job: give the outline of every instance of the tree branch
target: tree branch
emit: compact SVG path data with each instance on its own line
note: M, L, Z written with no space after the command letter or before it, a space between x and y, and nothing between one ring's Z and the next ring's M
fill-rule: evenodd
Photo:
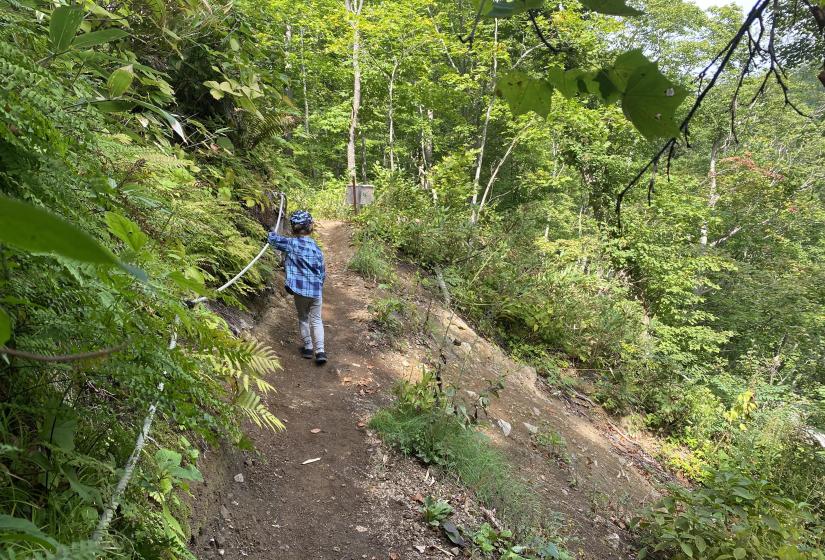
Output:
M25 359L42 362L61 362L61 363L78 361L102 357L121 351L126 347L126 342L117 346L101 350L74 354L55 355L51 356L45 355L41 355L25 351L6 347L0 347L0 354L4 354Z

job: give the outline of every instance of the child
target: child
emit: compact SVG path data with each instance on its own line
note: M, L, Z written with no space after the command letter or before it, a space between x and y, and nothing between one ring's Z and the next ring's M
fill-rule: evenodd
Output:
M325 266L323 254L311 236L314 224L311 214L299 209L290 216L292 231L296 237L284 237L274 233L269 233L268 240L275 248L285 253L286 289L293 296L298 316L300 333L303 340L302 356L307 359L315 358L316 363L322 365L328 361L324 348L324 330L322 320L322 292L325 279Z

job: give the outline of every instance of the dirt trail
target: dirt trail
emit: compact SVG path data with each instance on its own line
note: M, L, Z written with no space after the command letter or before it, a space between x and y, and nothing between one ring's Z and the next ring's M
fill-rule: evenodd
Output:
M475 526L483 520L470 495L450 480L438 480L422 465L388 450L363 426L373 411L391 402L389 390L397 379L418 375L420 363L447 362L446 374L463 389L478 391L499 373L508 375L504 392L491 408L489 435L514 461L517 469L554 510L563 514L561 529L580 558L616 559L632 557L623 527L625 512L648 500L653 490L630 459L623 458L603 414L554 397L537 382L534 371L511 362L496 346L479 337L470 326L437 305L406 276L408 295L444 328L440 335L408 336L401 351L388 348L369 328L368 305L379 293L345 268L352 254L349 225L325 221L318 232L326 256L329 279L325 288L324 318L330 362L321 368L299 356L295 314L290 298L279 288L265 301L257 318L246 318L255 337L278 351L283 367L271 380L279 392L268 399L271 410L286 423L287 432L275 434L247 427L257 451L246 453L228 449L206 450L202 462L207 485L194 489L192 550L199 558L300 559L412 559L453 557L441 536L421 522L415 498L429 494L450 500L456 510L456 523ZM566 440L572 465L560 465L532 445L529 430L534 426L554 428ZM513 427L508 438L494 424L501 417Z
M252 333L278 351L283 368L272 380L278 391L267 403L288 428L284 433L276 434L252 429L256 452L221 465L225 472L209 473L221 488L214 490L212 499L195 505L195 519L203 519L202 536L193 548L202 558L223 549L225 558L308 559L388 558L389 552L370 530L372 512L365 483L369 476L371 443L362 423L366 420L360 392L372 391L389 382L391 376L374 365L370 350L364 345L363 328L351 328L366 311L366 302L358 288L364 284L345 270L349 255L349 229L342 223L325 223L320 229L320 240L326 256L329 280L325 289L324 319L330 362L321 368L299 355L295 313L289 298L279 290L269 300ZM356 369L371 371L370 382L362 381ZM243 475L243 482L234 481L237 474ZM305 465L305 460L321 459Z

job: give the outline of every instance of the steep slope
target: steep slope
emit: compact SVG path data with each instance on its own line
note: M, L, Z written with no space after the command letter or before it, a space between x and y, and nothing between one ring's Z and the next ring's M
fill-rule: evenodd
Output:
M193 509L193 549L200 557L305 559L382 558L446 558L453 554L439 535L420 520L417 501L422 493L449 499L457 511L457 521L469 526L480 523L485 513L461 487L414 461L388 450L366 429L365 422L375 410L390 403L390 389L396 381L421 375L419 364L441 362L446 380L467 391L480 391L490 379L505 375L505 388L490 408L490 436L513 460L519 473L532 484L550 510L560 512L560 531L569 538L569 547L583 558L627 558L629 541L622 528L628 512L651 497L653 489L629 459L616 451L606 418L598 412L555 397L542 386L531 369L516 364L454 314L439 307L427 293L406 282L410 298L439 325L431 335L412 334L393 349L370 331L368 305L381 294L345 268L351 255L349 226L329 221L320 227L320 241L326 253L329 273L324 312L331 362L322 368L298 356L294 313L289 298L278 288L261 306L250 331L279 352L284 369L271 379L279 391L268 403L288 427L285 433L273 434L249 427L257 451L245 453L222 449L204 453L208 486L198 489ZM565 441L565 462L555 461L530 441L534 430L554 430ZM507 438L496 425L499 418L513 426Z

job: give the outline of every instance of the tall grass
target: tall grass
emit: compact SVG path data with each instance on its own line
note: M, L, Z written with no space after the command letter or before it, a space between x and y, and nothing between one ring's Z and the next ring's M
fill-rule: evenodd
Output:
M420 410L401 405L380 411L371 419L370 426L377 431L385 442L408 455L416 457L425 463L437 465L475 493L479 502L488 508L495 508L500 519L515 531L516 537L526 537L538 534L545 535L554 530L553 524L554 518L528 485L515 476L505 456L491 444L489 438L472 427L463 425L458 418L437 407L430 410Z

